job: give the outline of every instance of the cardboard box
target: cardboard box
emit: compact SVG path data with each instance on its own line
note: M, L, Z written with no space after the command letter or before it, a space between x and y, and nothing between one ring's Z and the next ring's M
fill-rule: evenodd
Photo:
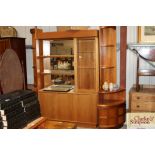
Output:
M90 27L88 26L57 26L57 31L62 31L75 30L86 30Z

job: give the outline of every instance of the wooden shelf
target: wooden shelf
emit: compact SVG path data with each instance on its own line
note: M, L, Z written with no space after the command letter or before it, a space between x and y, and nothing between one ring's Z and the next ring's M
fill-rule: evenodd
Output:
M37 59L44 58L74 58L74 55L51 55L47 56L37 56Z
M110 45L100 44L101 47L114 47L116 46L112 44Z
M125 102L125 100L104 100L103 102L98 104L97 107L106 107L109 106L107 107L118 105L124 104Z
M82 52L84 51L78 51L78 53L96 53L93 51L88 51Z
M78 69L97 69L94 67L78 67Z
M48 75L46 74L57 75L63 75L74 76L74 70L43 70L45 71L40 74ZM38 71L38 73L39 73L39 72Z
M121 88L115 91L106 91L102 90L98 93L103 94L109 94L121 92L126 90L122 88Z
M100 66L101 69L110 69L115 68L115 66Z

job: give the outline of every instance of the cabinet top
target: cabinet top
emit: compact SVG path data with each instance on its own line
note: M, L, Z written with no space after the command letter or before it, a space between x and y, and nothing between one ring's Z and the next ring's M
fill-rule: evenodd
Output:
M66 39L81 38L94 37L98 37L98 30L68 30L70 31L56 32L48 32L36 31L36 36L35 34L36 39L41 40L46 40L61 39Z
M135 86L133 86L130 90L131 95L132 93L137 94L146 94L151 95L151 94L155 95L155 85L141 85L140 91L137 92Z

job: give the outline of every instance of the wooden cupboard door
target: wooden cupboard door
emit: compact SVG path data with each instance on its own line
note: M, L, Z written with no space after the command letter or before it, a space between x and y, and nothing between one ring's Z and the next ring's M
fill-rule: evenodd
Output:
M68 121L72 121L73 114L72 107L73 99L73 95L71 94L56 93L46 92L39 92L39 99L41 108L41 112L42 116L46 117L53 120Z
M74 119L77 120L78 123L84 123L89 124L96 125L97 120L95 119L97 119L96 114L97 116L97 101L98 95L96 94L75 94L74 97L74 102L73 106L74 112Z
M98 88L98 79L99 75L98 74L98 39L96 38L83 38L77 40L77 91L80 92L97 92Z
M73 109L72 105L73 107L73 95L71 94L59 94L57 97L57 101L56 114L58 115L58 119L66 121L72 121L73 117L72 119L73 112L72 107Z

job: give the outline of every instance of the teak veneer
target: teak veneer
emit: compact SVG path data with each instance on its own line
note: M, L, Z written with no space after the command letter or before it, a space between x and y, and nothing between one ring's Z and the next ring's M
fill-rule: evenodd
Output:
M102 90L102 86L105 81L110 82L116 83L116 27L110 26L106 27L102 26L99 31L97 30L79 30L75 31L55 32L44 32L40 29L35 29L31 30L32 36L33 53L34 65L33 64L34 73L35 89L38 93L41 109L41 113L43 117L46 117L51 120L58 121L72 122L77 124L78 126L96 128L96 127L103 128L117 128L123 125L125 121L125 68L122 64L126 64L126 50L125 46L126 40L126 27L121 27L121 38L123 38L121 49L121 76L122 80L120 90L113 92L105 92ZM51 84L50 79L50 74L52 74L52 71L47 73L44 67L45 59L49 59L53 57L57 58L60 57L71 57L74 61L74 69L72 73L74 74L74 84L75 88L71 91L67 92L59 92L43 91L42 89L46 86ZM60 40L66 40L70 38L73 42L73 55L45 55L43 49L44 44L43 41ZM38 52L36 43L37 39L39 44L38 48Z
M97 104L98 100L99 80L99 70L98 65L99 67L98 60L99 57L98 52L98 30L83 30L77 31L55 32L42 32L42 30L36 29L31 31L33 36L32 39L34 49L34 59L35 59L34 63L35 85L38 92L39 99L41 108L41 112L42 116L46 117L51 120L60 121L75 122L79 126L92 127L96 127L97 123ZM44 46L43 41L46 40L62 40L71 39L73 42L73 55L44 55L43 46ZM70 92L58 92L44 91L41 89L50 84L50 74L59 75L70 76L74 76L74 84L75 88ZM57 58L66 57L70 57L74 59L74 69L70 73L66 70L45 70L44 65L45 59L53 58L53 57ZM39 49L37 52L36 44L35 40L39 40ZM38 51L39 55L36 54Z

